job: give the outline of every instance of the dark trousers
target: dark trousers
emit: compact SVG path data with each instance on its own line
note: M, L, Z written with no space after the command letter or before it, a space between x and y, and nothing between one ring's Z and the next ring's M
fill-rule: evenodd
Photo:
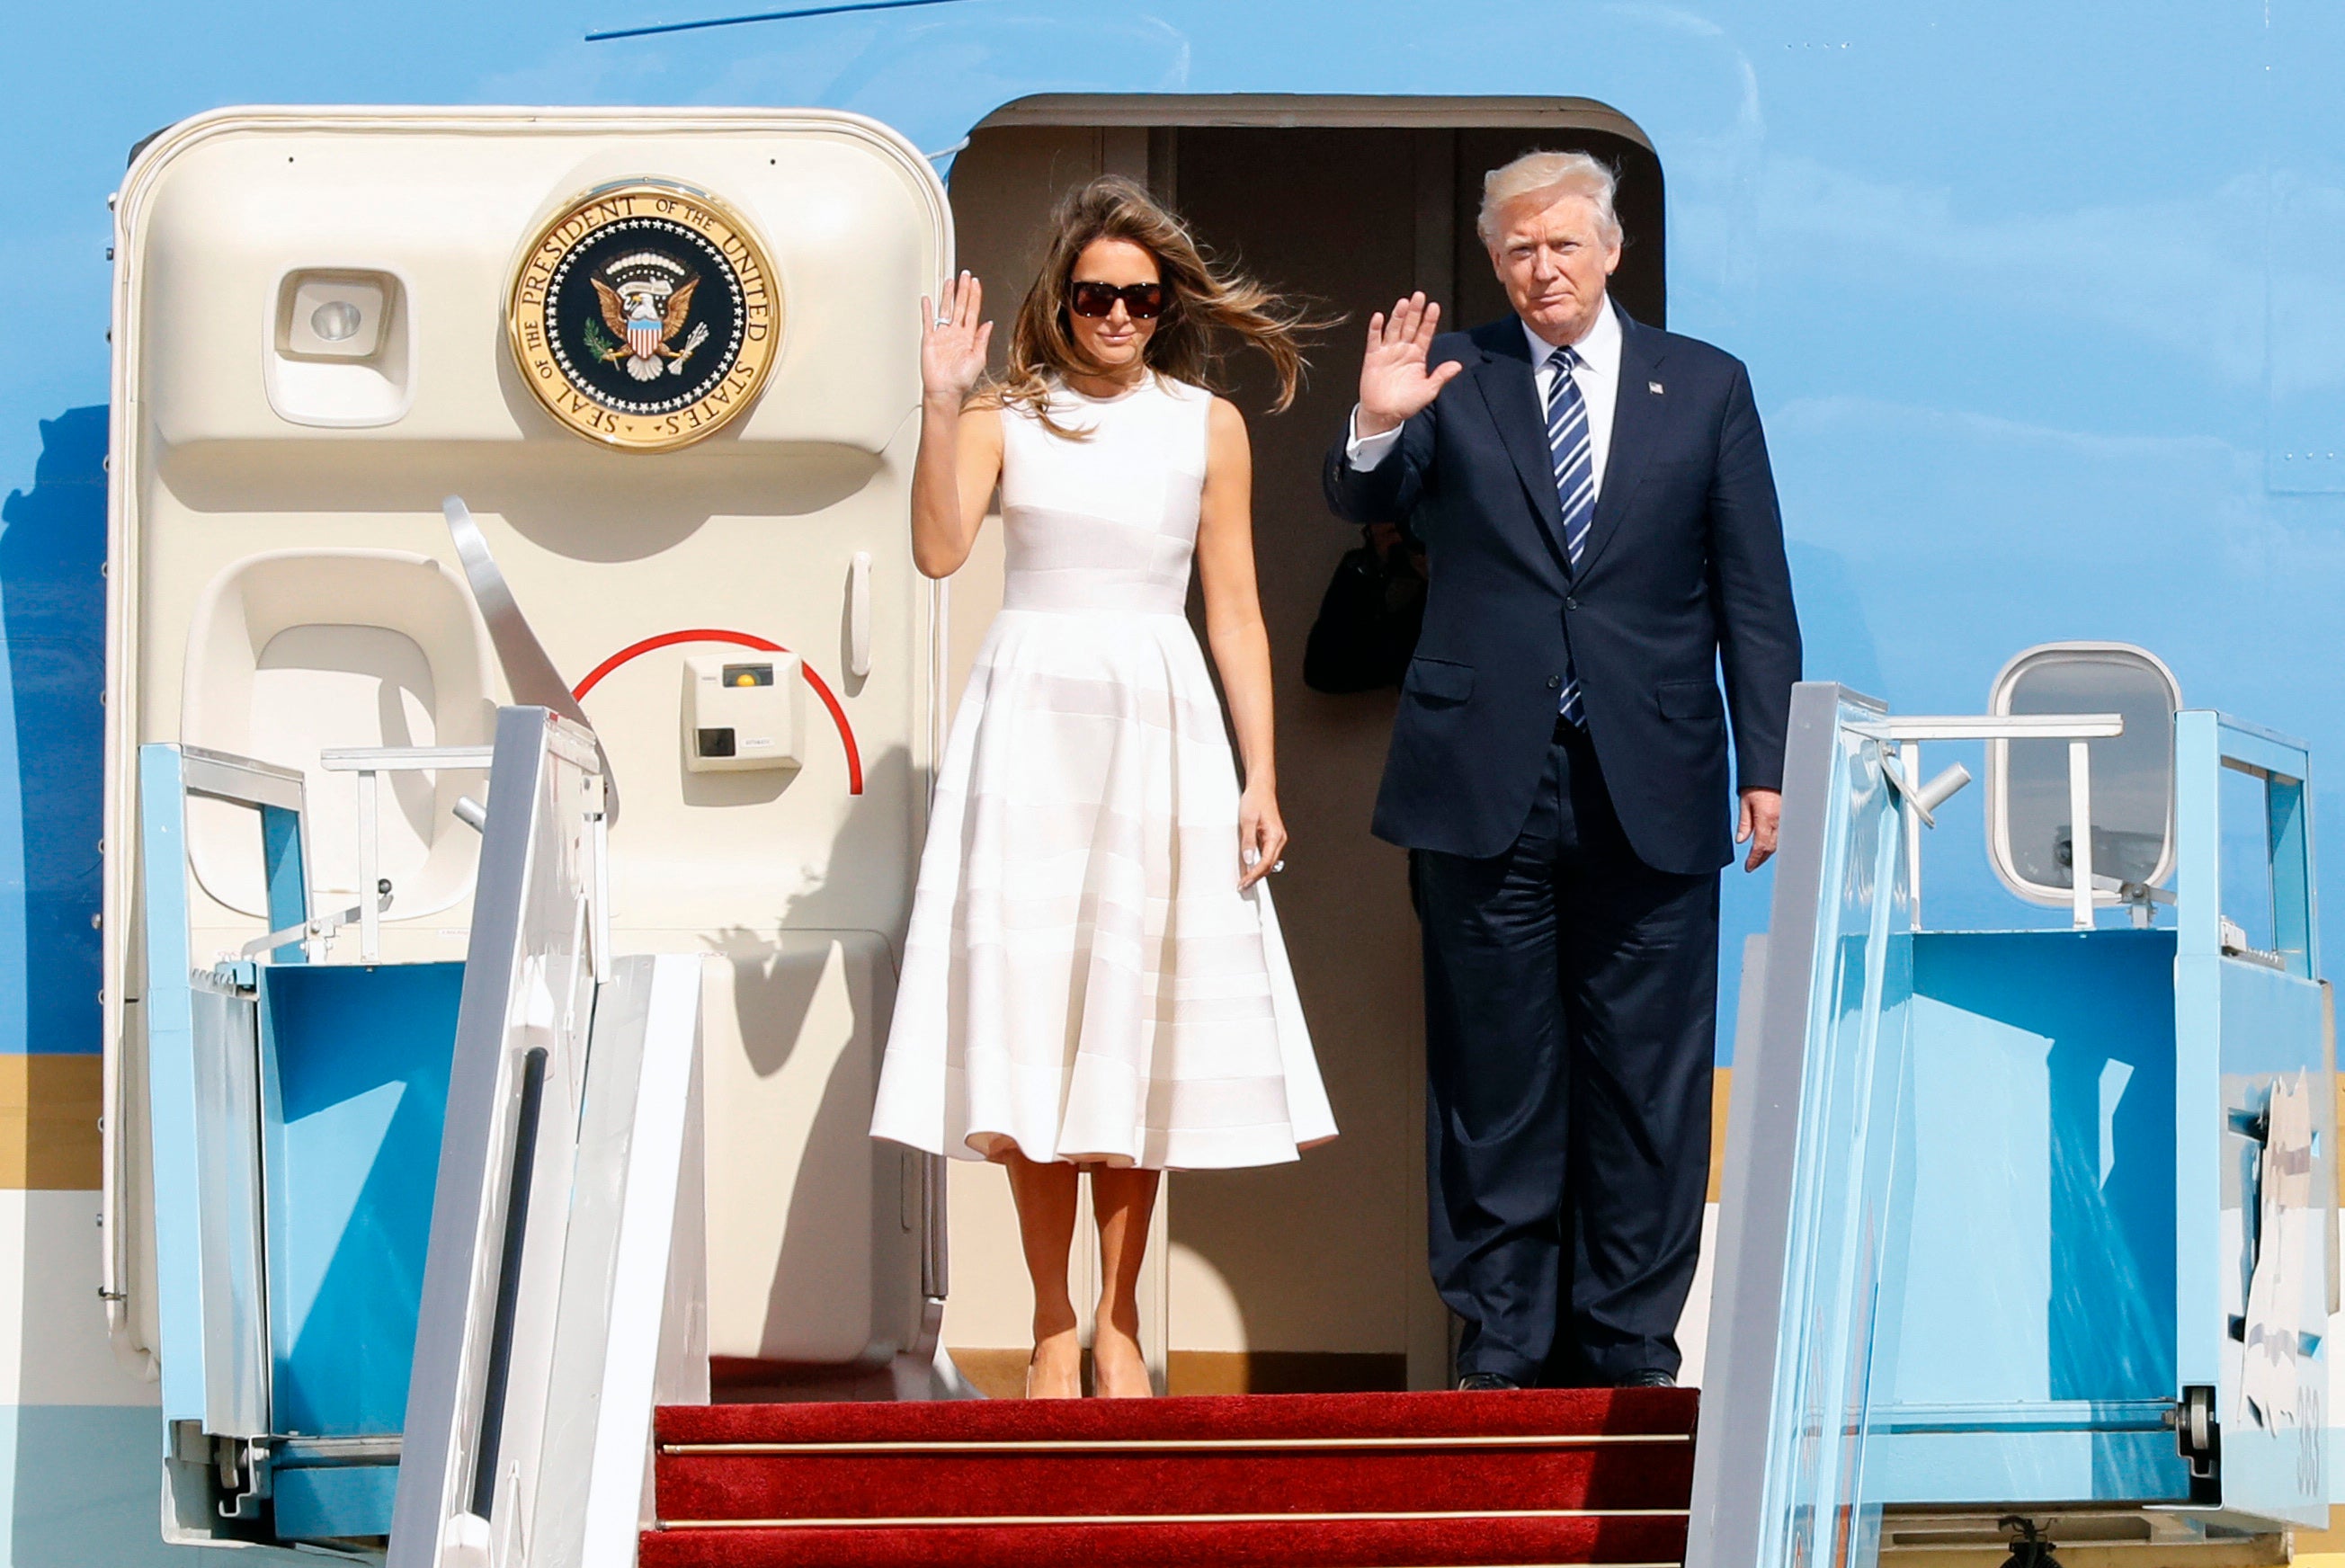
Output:
M1708 1178L1716 1004L1718 876L1666 875L1644 865L1628 846L1585 732L1559 725L1538 794L1521 834L1508 853L1485 861L1420 850L1411 854L1413 892L1423 931L1427 1010L1429 1255L1436 1288L1464 1324L1457 1371L1498 1373L1526 1384L1611 1384L1642 1371L1677 1371L1680 1356L1673 1335L1696 1268Z

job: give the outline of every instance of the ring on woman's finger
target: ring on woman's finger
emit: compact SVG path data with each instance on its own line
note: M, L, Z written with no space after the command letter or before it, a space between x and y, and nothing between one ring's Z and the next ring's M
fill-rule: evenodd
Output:
M1274 863L1270 869L1273 874L1283 872L1285 864L1283 857Z
M933 325L938 328L943 328L950 326L952 322L950 318L940 316L935 319Z

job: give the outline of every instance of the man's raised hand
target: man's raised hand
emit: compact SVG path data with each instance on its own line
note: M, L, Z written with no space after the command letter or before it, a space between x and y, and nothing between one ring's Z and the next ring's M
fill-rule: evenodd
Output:
M922 316L921 365L924 397L957 410L984 374L992 322L980 320L981 288L978 279L966 270L959 273L943 309L937 309L929 297L921 297Z
M1418 292L1396 302L1389 316L1380 312L1371 318L1361 376L1355 435L1365 440L1397 427L1427 406L1463 366L1454 360L1427 370L1428 348L1436 329L1441 308Z

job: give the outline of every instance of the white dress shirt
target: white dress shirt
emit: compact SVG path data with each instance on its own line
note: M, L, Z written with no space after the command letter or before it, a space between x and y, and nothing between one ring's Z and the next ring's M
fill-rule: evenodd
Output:
M1579 359L1571 374L1587 407L1590 441L1590 456L1597 496L1601 497L1617 402L1624 333L1609 297L1588 331L1574 346ZM1347 460L1355 470L1374 469L1400 438L1399 428L1364 440L1356 435L1357 405L1352 414L1352 434L1346 443ZM1529 349L1540 408L1543 411L1557 372L1548 359L1556 349L1518 319Z

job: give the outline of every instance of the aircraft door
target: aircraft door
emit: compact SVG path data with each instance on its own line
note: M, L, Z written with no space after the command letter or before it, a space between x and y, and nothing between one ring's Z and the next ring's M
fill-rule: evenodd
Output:
M524 696L492 617L475 616L441 503L461 494L561 683L607 754L614 793L607 906L615 952L694 955L705 976L710 1354L753 1375L927 1365L941 1296L941 1182L929 1162L867 1137L940 723L936 659L944 603L909 561L905 517L919 425L919 297L937 292L953 255L949 207L928 160L885 126L849 114L791 110L221 110L172 127L144 148L117 203L117 430L112 464L110 754L186 741L256 756L304 774L324 835L311 875L321 900L372 907L384 963L456 962L470 940L476 837L457 809L483 790L478 764L360 781L320 762L324 749L435 746L483 751L496 705ZM265 929L257 880L229 874L215 802L193 807L188 925L199 959ZM117 1155L114 1287L125 1350L143 1349L155 1291L135 1243L154 1197L138 1158ZM109 1040L142 1027L118 999L132 990L130 856L109 859ZM137 845L134 781L119 763L108 780L108 843Z

